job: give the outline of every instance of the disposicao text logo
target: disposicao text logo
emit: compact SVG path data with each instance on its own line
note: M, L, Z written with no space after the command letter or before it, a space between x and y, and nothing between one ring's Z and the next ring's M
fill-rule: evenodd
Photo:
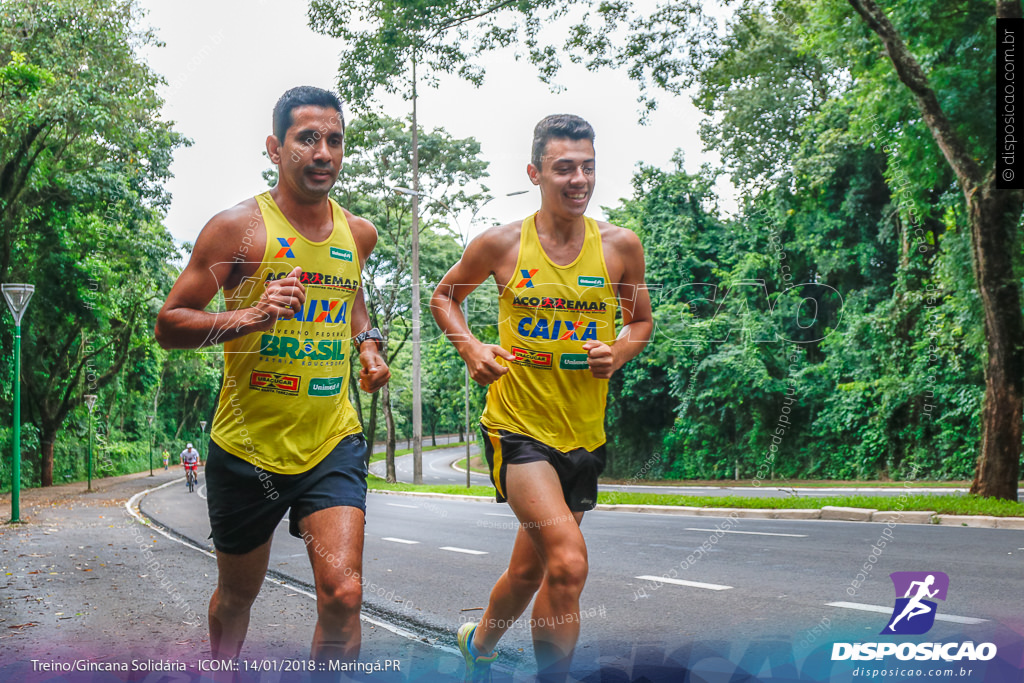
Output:
M934 623L937 611L937 603L929 598L945 601L949 585L949 576L942 572L895 572L890 574L896 593L896 599L894 609L887 625L879 634L921 635L930 630Z

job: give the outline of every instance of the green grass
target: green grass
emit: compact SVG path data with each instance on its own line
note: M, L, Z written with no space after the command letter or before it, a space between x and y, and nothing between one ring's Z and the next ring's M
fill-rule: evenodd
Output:
M862 495L821 497L792 497L694 496L641 493L606 492L599 493L598 502L604 504L684 506L691 507L765 509L817 509L827 505L832 506L874 509L885 511L932 511L938 514L983 515L1002 517L1024 517L1024 504L1018 502L983 498L971 495L908 494L901 496L866 496ZM494 489L488 486L436 485L390 484L371 474L368 481L371 489L408 492L425 492L493 497Z
M761 486L785 489L792 488L893 488L905 487L905 481L855 480L815 480L785 479L760 480L746 479L734 480L728 479L706 480L630 480L606 478L602 477L599 483L611 485L678 486L697 486L727 488L748 488ZM968 480L964 481L915 481L910 483L917 488L969 488L972 482Z
M1005 517L1024 517L1024 504L1018 502L983 498L971 495L908 494L904 496L867 496L863 495L820 497L796 497L690 496L640 493L600 492L597 502L605 504L655 505L671 505L697 507L727 507L761 509L815 509L827 506L851 507L893 511L901 509L905 511L933 511L939 514L986 515Z
M472 472L485 475L489 475L490 473L481 456L472 456ZM464 470L466 467L466 458L462 458L455 463L456 466L461 468Z
M455 442L448 444L443 444L435 446L424 446L422 450L426 452L446 448L452 448L460 446L465 446L465 441L461 442ZM386 459L386 452L382 452L372 454L370 461L371 463ZM413 452L411 448L407 449L396 450L395 457L397 457L409 454Z

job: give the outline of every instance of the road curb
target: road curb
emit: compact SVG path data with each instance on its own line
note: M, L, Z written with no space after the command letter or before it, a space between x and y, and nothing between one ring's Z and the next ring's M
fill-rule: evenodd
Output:
M596 510L654 514L725 517L731 516L754 519L849 521L858 521L879 523L924 524L980 528L991 528L1024 530L1024 518L974 515L958 515L936 514L932 511L882 511L871 509L826 506L820 509L804 509L720 508L623 504L597 504ZM406 492L375 489L370 488L367 492L388 495L397 495L448 500L464 500L483 503L495 503L494 498L489 496L476 496L422 492Z

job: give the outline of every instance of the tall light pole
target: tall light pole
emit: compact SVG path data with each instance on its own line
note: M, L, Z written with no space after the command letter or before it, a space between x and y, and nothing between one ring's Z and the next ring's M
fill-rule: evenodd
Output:
M97 395L85 395L84 400L87 406L89 413L89 435L87 477L88 477L87 491L90 492L92 491L91 483L93 458L93 410L98 397Z
M149 426L149 442L148 444L149 448L150 476L154 476L153 469L153 429L152 427L155 416L151 414L146 416Z
M201 427L202 437L200 442L201 448L202 458L205 463L205 460L205 431L205 427L207 424L207 420L201 420L199 423Z
M12 475L12 510L11 523L20 523L20 489L21 467L20 444L20 389L21 345L21 321L34 291L34 285L19 283L7 283L0 287L15 322L14 355L13 432Z
M414 188L396 187L392 188L395 192L412 197L414 203L414 207L418 206L418 199L424 196L445 207L458 229L459 235L462 239L464 251L468 244L470 235L468 231L464 233L455 213L445 201L426 194L418 190L414 181ZM470 478L471 474L470 466L471 430L469 405L470 399L470 379L467 365L465 369L465 380L464 403L466 431L466 481L467 489L471 486ZM415 438L415 413L417 397L415 389L419 381L417 359L414 354L414 370L413 374L414 388L414 440ZM468 223L468 229L471 230L475 219L484 206L497 197L489 196L475 209ZM417 457L414 444L414 477L416 471L421 471L421 455ZM464 317L468 327L469 319L469 297L463 301ZM503 196L509 197L527 194L526 189L507 193ZM414 281L414 292L418 292L418 277ZM416 333L416 322L418 318L418 307L414 324L414 340ZM414 294L415 300L418 301L418 295Z

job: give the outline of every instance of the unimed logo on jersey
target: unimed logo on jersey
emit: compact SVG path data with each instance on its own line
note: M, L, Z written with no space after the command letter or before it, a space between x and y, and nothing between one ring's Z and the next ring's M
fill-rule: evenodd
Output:
M349 250L342 249L337 247L330 247L329 253L331 258L348 262L353 262L353 253Z
M585 370L589 369L589 356L585 353L562 353L559 359L559 368L563 370Z
M323 397L332 396L339 394L343 385L344 377L328 377L326 378L311 378L307 392L309 396Z
M289 395L298 395L301 380L300 377L278 373L254 370L251 374L250 379L250 388L261 391L267 391Z
M515 362L519 364L548 369L552 368L553 360L553 354L549 352L543 352L512 346L511 351L515 358Z

